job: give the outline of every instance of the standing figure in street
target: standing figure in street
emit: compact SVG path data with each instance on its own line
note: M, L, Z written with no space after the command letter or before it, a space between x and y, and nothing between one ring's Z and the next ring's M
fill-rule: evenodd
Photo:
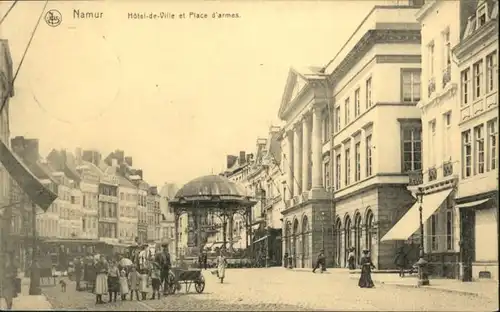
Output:
M18 291L16 286L17 272L17 268L15 265L11 254L7 254L6 257L5 271L4 273L2 287L1 291L2 291L0 298L4 298L7 306L7 310L12 310L13 298L17 297Z
M161 273L160 266L158 263L154 262L152 266L151 271L152 292L152 298L150 299L155 300L157 294L159 300L160 299L161 299L160 291L161 279Z
M97 274L96 276L95 285L96 303L99 304L105 303L102 299L102 295L108 293L108 280L107 276L108 268L108 264L104 256L102 255L101 255L99 260L95 265L95 269Z
M222 283L223 283L225 276L225 271L227 264L227 260L224 254L224 250L222 249L220 249L219 254L216 261L217 265L217 275L221 282Z
M371 270L376 268L372 262L369 251L370 250L364 249L363 254L360 260L361 269L361 273L360 278L358 284L359 287L364 288L373 288L374 286L373 279L372 281L371 274Z
M202 260L203 262L203 267L206 271L207 270L207 266L208 256L206 252L205 253L204 251Z
M407 256L404 250L404 246L401 246L397 251L394 260L394 262L396 266L399 270L399 275L400 277L404 277L405 273L405 270L407 262Z
M163 294L166 296L168 293L169 286L168 283L169 272L171 267L171 260L170 255L168 251L168 244L163 244L162 247L162 252L155 255L155 263L159 265L160 273L160 284L163 285Z
M288 252L285 252L283 258L283 265L286 269L288 266L288 256L289 258Z
M108 284L109 302L113 302L112 301L116 302L118 292L120 291L120 284L119 282L120 272L117 265L116 261L111 261L108 272Z
M349 270L354 270L356 266L355 265L355 252L354 254L355 249L352 247L349 248L348 261L348 266Z
M76 290L79 291L80 291L80 286L82 275L82 263L79 257L78 256L75 260L74 267L75 272Z
M135 293L136 297L137 300L141 300L139 298L139 287L140 275L137 271L135 265L130 268L130 271L128 275L128 280L130 291L130 299L132 302L134 293Z
M148 244L143 244L138 256L139 266L139 272L141 272L144 270L148 269L148 252L147 250Z
M322 249L321 249L319 254L315 265L312 272L315 273L316 270L321 267L321 272L322 274L325 270L326 272L326 258L324 254L324 250Z
M128 281L127 277L126 272L123 268L120 272L119 285L120 283L120 290L121 300L124 301L126 300L126 297L129 292L129 288Z
M141 300L146 300L147 292L148 280L148 276L147 271L148 270L144 269L140 271L139 287L139 291L141 294Z

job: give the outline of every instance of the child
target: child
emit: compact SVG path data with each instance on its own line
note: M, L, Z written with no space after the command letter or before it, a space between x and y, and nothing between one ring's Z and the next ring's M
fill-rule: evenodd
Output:
M148 281L148 276L147 271L143 269L144 270L141 270L139 281L139 292L141 292L141 296L142 300L146 300L147 291Z
M159 266L155 263L152 268L151 270L152 288L153 291L151 300L152 299L154 301L156 293L158 295L158 299L160 299L160 292L161 278L161 274Z
M136 270L135 266L133 266L132 265L131 270L128 275L129 286L130 290L130 300L133 300L133 295L135 291L136 297L136 299L139 300L138 288L140 277L140 275Z
M120 290L121 298L124 302L126 300L126 296L129 292L129 289L128 282L125 270L121 270L120 275L119 284L120 282Z

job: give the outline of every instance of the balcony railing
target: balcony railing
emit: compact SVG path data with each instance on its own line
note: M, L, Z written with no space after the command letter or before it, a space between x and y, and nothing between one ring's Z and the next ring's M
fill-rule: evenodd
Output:
M453 174L453 165L451 161L448 161L443 163L443 176L445 177L449 176Z
M430 181L428 182L433 181L437 179L437 169L434 167L428 169L429 180Z
M423 175L421 170L417 170L413 171L409 171L408 173L409 179L409 186L414 186L419 185L423 183Z
M435 91L436 90L435 79L434 77L433 77L429 79L428 84L428 96L430 97Z
M451 81L451 66L449 65L444 69L442 79L442 87L445 88L447 84Z

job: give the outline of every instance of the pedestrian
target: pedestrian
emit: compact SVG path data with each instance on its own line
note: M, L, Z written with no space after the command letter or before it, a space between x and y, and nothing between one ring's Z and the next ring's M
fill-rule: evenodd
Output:
M225 276L225 271L227 264L227 260L224 254L224 250L220 248L219 252L219 256L218 256L216 261L217 265L217 275L220 280L221 283L223 283Z
M120 272L117 265L116 261L112 260L109 267L108 274L108 284L109 302L113 302L112 301L116 302L118 292L120 291L120 284L119 280L120 276Z
M133 295L135 291L136 299L140 301L138 289L139 290L140 275L136 269L136 265L132 265L134 266L131 266L130 271L128 275L128 279L130 292L130 300L133 300Z
M285 252L283 258L283 265L286 269L288 266L288 252Z
M151 272L152 293L152 298L150 299L154 300L156 297L156 293L157 295L159 300L161 298L160 293L161 277L161 273L160 266L159 264L155 262L152 267Z
M147 271L148 270L144 269L140 271L139 284L139 291L141 294L141 300L146 300L148 283L148 276Z
M348 259L348 266L349 270L354 270L355 268L355 256L354 251L356 250L352 247L349 248Z
M397 251L394 260L394 262L396 266L399 270L399 276L404 278L405 272L407 261L407 254L405 253L404 246L401 246Z
M96 276L95 285L96 303L97 304L101 304L105 302L102 299L102 295L108 293L108 279L107 274L108 268L108 264L104 256L102 254L99 261L95 264Z
M120 290L121 300L124 301L126 300L127 295L129 292L128 280L127 277L126 272L123 268L120 272L119 285L120 283Z
M164 244L160 247L162 247L162 251L161 253L157 253L155 257L155 262L159 265L160 271L160 283L163 287L163 293L165 296L168 294L168 290L170 286L168 281L169 273L171 266L171 258L168 249L168 244Z
M203 264L204 270L208 270L207 269L208 256L206 252L204 252L203 255Z
M324 254L324 250L322 249L321 249L319 254L315 265L312 272L315 273L316 270L320 267L321 267L321 273L322 273L327 270L326 269L325 267L326 265L326 258Z
M74 267L75 272L76 290L79 291L80 291L80 286L82 275L82 262L81 262L79 257L78 256L75 260Z
M7 310L11 310L13 303L13 298L16 298L18 293L17 277L18 271L13 259L12 260L13 255L8 253L6 257L5 272L3 278L2 288L1 291L2 291L0 299L3 297L6 300Z
M372 262L369 251L370 250L364 249L363 254L360 260L361 272L360 278L358 284L359 287L364 288L373 288L374 286L373 279L372 281L371 274L371 270L376 268Z

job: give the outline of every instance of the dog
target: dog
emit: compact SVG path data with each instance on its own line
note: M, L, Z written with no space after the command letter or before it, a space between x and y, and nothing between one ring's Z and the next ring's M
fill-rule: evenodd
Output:
M59 283L61 287L61 292L64 292L62 293L66 292L66 288L67 284L66 281L62 280L60 280Z

